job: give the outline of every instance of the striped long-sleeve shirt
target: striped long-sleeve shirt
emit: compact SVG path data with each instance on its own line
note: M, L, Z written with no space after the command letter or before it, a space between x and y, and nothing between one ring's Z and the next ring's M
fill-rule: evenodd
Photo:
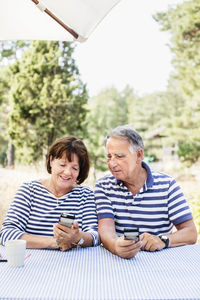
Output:
M114 219L115 223L116 231L119 236L123 234L125 228L138 228L140 234L146 232L156 235L167 234L171 232L174 225L177 225L185 221L192 219L192 215L184 196L179 186L173 177L162 173L151 170L147 164L143 162L142 165L147 171L148 176L144 185L137 194L134 196L120 180L117 180L113 175L107 175L97 181L95 188L95 196L97 208L98 219L109 218Z
M4 245L6 240L15 239L19 239L26 233L34 235L47 236L53 236L53 225L58 222L60 214L64 212L76 215L75 216L75 221L77 221L79 225L79 230L90 233L92 237L94 246L99 245L99 238L97 230L97 217L93 191L86 187L80 185L58 199L51 193L38 181L32 181L22 185L17 192L1 228L0 234L1 244Z

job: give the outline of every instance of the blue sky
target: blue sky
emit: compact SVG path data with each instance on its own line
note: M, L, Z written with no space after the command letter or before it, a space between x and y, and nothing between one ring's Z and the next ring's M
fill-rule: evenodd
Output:
M180 0L122 0L105 18L94 31L86 42L77 45L74 56L80 72L83 82L87 84L90 96L94 96L103 89L108 87L115 86L118 90L122 90L128 84L135 90L138 95L142 95L156 91L161 91L165 90L172 67L171 63L172 55L168 46L170 38L169 33L161 32L159 26L152 17L156 12L166 10L169 6L183 2Z

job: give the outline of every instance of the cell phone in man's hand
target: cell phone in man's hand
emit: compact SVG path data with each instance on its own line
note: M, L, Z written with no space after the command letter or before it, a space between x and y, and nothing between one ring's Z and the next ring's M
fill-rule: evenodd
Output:
M75 217L74 215L65 213L62 213L60 216L59 220L59 224L69 227L71 227L73 224Z
M135 240L133 241L138 242L139 240L139 233L138 229L126 228L124 228L124 239L129 240Z

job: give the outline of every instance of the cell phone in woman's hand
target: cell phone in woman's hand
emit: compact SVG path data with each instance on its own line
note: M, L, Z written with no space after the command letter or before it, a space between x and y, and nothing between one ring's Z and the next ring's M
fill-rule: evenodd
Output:
M69 227L71 227L73 224L75 217L74 215L65 213L62 213L60 216L59 220L59 224Z

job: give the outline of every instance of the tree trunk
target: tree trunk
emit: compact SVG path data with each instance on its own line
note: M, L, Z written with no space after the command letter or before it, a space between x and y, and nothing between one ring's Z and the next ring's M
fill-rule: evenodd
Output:
M14 146L11 142L10 140L8 143L8 147L7 160L7 164L9 168L14 168L15 154L15 150Z

